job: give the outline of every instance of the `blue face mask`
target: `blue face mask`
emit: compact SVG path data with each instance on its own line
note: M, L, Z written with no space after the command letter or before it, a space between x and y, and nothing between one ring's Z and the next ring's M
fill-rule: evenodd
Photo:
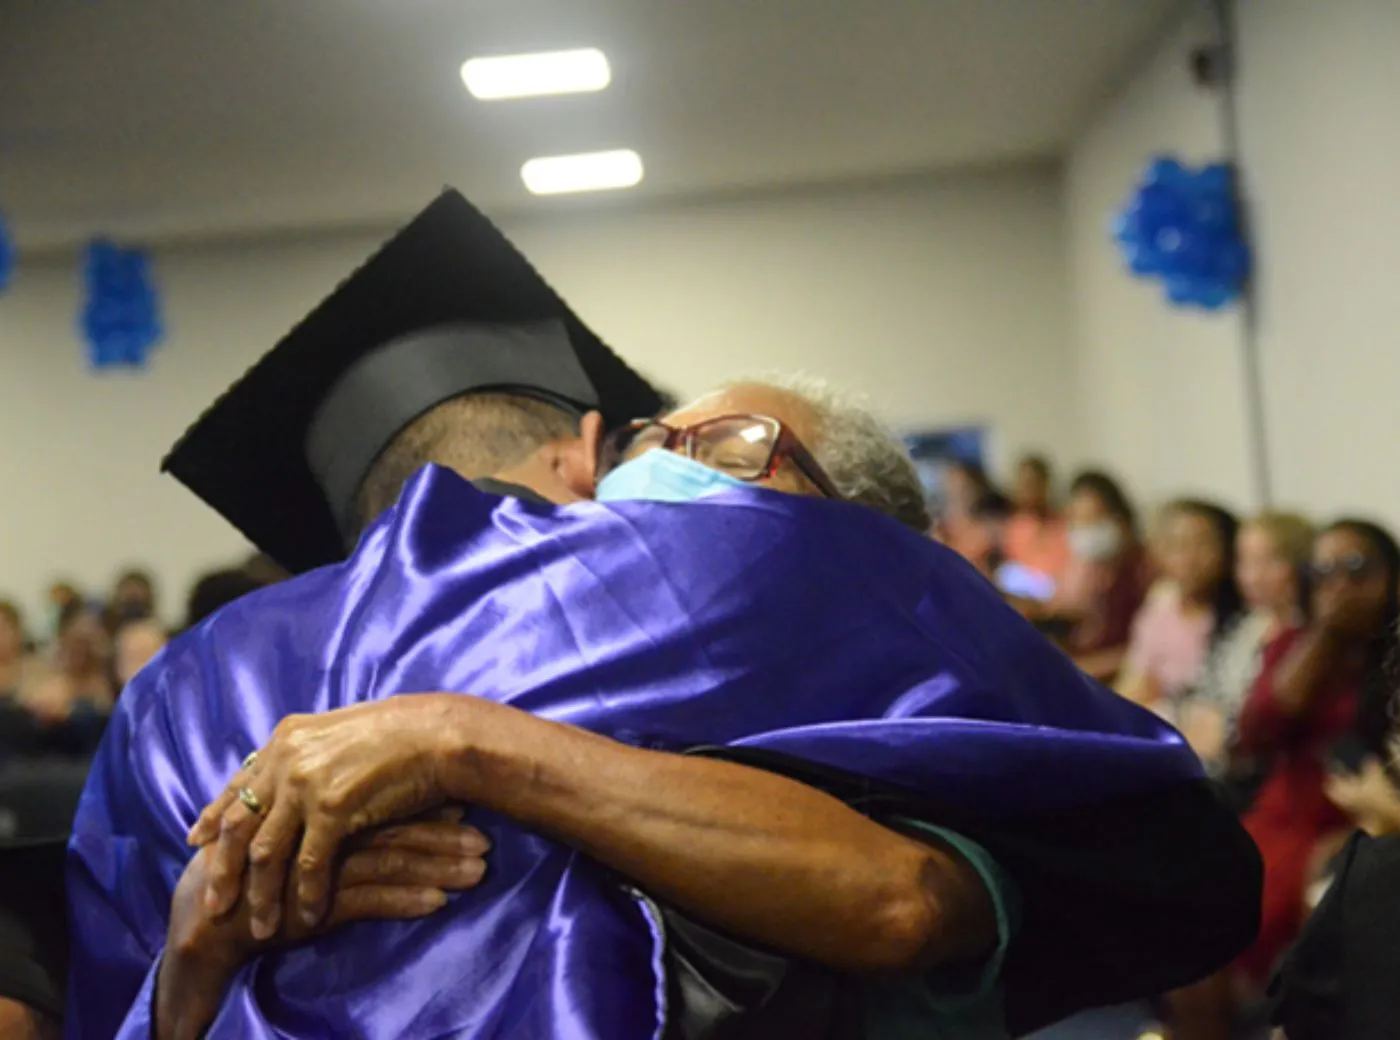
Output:
M690 502L731 488L747 486L745 482L669 450L657 448L620 465L605 476L597 485L595 499L602 502L634 500L661 502Z

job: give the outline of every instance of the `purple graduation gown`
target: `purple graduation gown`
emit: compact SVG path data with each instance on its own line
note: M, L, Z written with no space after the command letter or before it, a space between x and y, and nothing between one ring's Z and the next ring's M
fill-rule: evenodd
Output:
M1084 677L954 554L863 508L745 488L690 504L586 503L557 509L486 495L447 471L426 469L346 561L239 600L173 644L123 694L80 805L69 853L73 947L67 1036L146 1038L172 891L191 853L183 838L201 810L285 714L318 712L407 692L447 690L485 697L640 746L752 745L931 794L988 817L1079 806L1156 790L1200 776L1196 759L1169 727ZM302 947L257 958L236 975L210 1036L246 1038L351 1036L403 1040L660 1037L667 1014L660 938L643 907L587 858L498 818L475 816L495 842L486 883L423 921L355 924Z

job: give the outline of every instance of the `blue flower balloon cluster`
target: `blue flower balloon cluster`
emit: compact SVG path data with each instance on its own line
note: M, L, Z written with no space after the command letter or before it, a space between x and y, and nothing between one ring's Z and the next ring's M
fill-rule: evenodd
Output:
M16 257L16 249L9 235L8 229L2 215L0 218L0 293L6 288L13 276Z
M149 257L143 250L122 248L106 240L95 240L87 246L84 263L86 298L80 322L89 347L90 360L95 368L144 367L148 354L160 341L163 335L158 298L151 276Z
M1134 276L1161 278L1167 299L1173 304L1217 310L1239 297L1249 274L1250 256L1242 231L1232 166L1216 162L1194 170L1172 157L1159 157L1150 164L1141 183L1114 225L1114 235Z

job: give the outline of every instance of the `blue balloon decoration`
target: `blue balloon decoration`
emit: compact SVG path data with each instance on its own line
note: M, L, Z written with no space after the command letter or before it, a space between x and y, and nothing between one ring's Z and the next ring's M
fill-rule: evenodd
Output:
M1170 155L1155 158L1148 166L1134 194L1112 225L1112 233L1133 276L1161 279L1167 299L1175 305L1217 310L1239 297L1249 276L1250 252L1242 234L1232 166L1216 162L1194 170Z
M16 249L9 235L7 226L4 219L0 216L0 293L7 287L12 278L16 260Z
M89 243L85 254L84 275L87 296L80 323L89 348L90 361L96 369L119 367L144 368L149 353L163 338L158 296L152 280L149 259L143 250L120 247L108 241L99 239Z

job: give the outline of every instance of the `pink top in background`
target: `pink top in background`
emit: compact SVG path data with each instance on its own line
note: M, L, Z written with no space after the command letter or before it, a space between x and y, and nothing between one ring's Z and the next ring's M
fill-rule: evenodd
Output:
M1026 512L1018 512L1007 523L1003 538L1003 552L1006 559L1057 580L1065 569L1070 557L1066 527L1059 517L1044 519Z
M1174 701L1196 683L1201 673L1213 627L1213 618L1209 611L1194 611L1189 615L1184 613L1177 589L1167 586L1149 595L1134 621L1126 671L1151 677L1163 699Z

